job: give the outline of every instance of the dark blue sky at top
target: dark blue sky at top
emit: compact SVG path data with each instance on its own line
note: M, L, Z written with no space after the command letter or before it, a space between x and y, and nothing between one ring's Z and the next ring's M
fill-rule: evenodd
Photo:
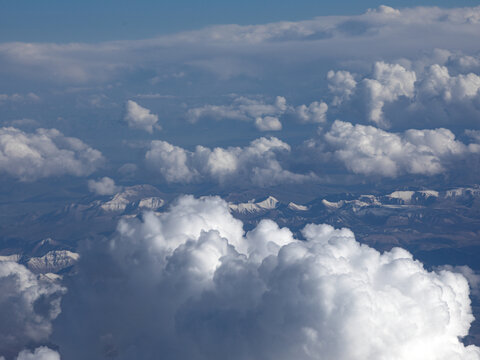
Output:
M387 2L382 0L368 0L364 1L346 0L329 1L307 0L296 1L288 0L251 0L237 1L211 0L207 1L189 0L165 0L161 1L147 0L134 1L128 0L90 0L78 1L52 0L0 0L0 42L20 41L31 42L95 42L122 39L140 39L173 32L195 29L214 24L257 24L285 20L294 21L324 15L344 15L359 14L383 4L398 8L425 5L447 7L475 6L480 4L479 0L391 0Z

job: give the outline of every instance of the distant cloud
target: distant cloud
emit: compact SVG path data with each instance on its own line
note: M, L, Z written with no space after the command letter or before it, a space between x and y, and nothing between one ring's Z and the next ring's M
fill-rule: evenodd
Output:
M105 159L99 151L90 147L77 138L66 137L56 129L38 129L33 133L28 133L12 127L2 127L0 131L0 173L4 173L23 181L32 181L43 177L66 175L83 176L91 174L104 163Z
M161 126L158 124L158 115L152 114L150 110L141 106L132 100L128 100L126 106L126 113L124 118L130 127L140 129L152 133L154 129L161 130Z
M120 191L122 187L115 185L115 184L114 180L108 177L104 177L96 181L94 180L88 180L88 187L90 191L98 195L111 195L116 193Z
M190 121L195 122L202 118L212 118L216 120L222 120L227 119L248 121L252 121L259 131L274 131L281 130L282 126L278 118L281 115L287 110L286 98L277 95L274 103L270 104L260 100L243 97L238 97L234 99L232 104L228 105L206 105L188 110L187 116Z
M382 253L356 241L353 233L347 229L335 229L328 225L307 225L302 231L305 241L297 240L288 228L281 228L272 220L263 220L245 235L242 223L229 213L228 204L217 197L196 198L185 196L178 199L169 210L159 214L147 213L141 218L122 219L117 234L109 240L85 249L77 278L73 279L69 294L62 303L63 309L55 339L66 359L99 359L113 353L117 359L149 358L151 354L162 354L163 359L287 359L310 360L319 358L345 360L385 359L394 357L400 360L480 360L480 350L476 345L465 346L459 339L467 335L472 321L468 282L461 274L446 271L430 272L407 251L397 248Z
M16 93L12 94L0 94L0 105L4 102L36 102L40 101L40 97L34 93L31 92L25 95Z
M337 159L343 162L348 169L357 174L374 175L379 175L391 177L406 173L410 174L433 175L446 171L445 165L470 153L480 154L480 145L476 143L466 145L455 139L455 135L450 130L441 128L432 130L408 130L403 133L392 133L371 126L357 125L337 120L332 125L330 130L324 134L324 139Z
M188 183L202 181L213 181L222 183L226 181L241 181L261 186L275 184L300 182L314 179L311 174L307 175L297 174L284 169L277 158L278 154L290 152L290 146L275 137L266 138L262 137L253 141L246 147L215 148L211 149L198 145L194 151L190 151L163 141L152 141L151 145L145 156L148 167L152 170L161 174L169 182Z

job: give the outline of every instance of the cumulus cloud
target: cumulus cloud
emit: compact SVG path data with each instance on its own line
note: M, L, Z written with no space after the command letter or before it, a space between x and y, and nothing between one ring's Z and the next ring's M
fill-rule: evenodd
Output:
M378 125L384 126L388 124L383 115L383 107L386 102L392 102L403 96L411 99L414 95L416 76L415 72L406 69L398 64L388 64L384 62L376 62L374 66L373 79L366 78L362 81L367 95L368 119Z
M36 348L33 352L26 350L21 351L16 359L17 360L60 360L60 356L58 352L55 351L43 346L43 347Z
M108 177L104 177L96 181L94 180L88 180L88 187L90 191L98 195L111 195L116 193L120 191L122 187L115 185L115 184L114 180Z
M356 241L353 233L347 229L335 229L328 225L307 225L302 231L305 241L297 240L289 229L280 227L272 220L264 220L245 235L241 222L228 213L228 204L217 197L195 198L187 196L181 198L167 211L160 214L146 213L142 219L125 219L120 222L116 237L95 247L87 247L78 273L65 300L54 340L59 344L65 359L81 359L113 356L118 359L150 358L161 354L163 359L312 359L358 360L395 358L401 360L480 360L480 349L474 345L466 346L459 340L467 335L472 320L468 283L462 275L448 271L429 272L405 250L398 248L382 253Z
M420 96L427 97L440 97L447 102L454 101L461 101L470 99L479 96L480 84L480 76L473 73L465 74L460 74L456 76L451 76L448 71L447 67L436 64L430 66L423 79L419 87Z
M348 169L355 173L370 175L378 175L392 177L402 174L413 174L432 175L444 172L446 164L470 153L480 153L480 145L474 143L467 145L455 139L455 135L450 130L441 128L432 130L419 130L411 129L401 133L392 133L371 126L357 125L337 120L332 125L331 129L324 135L324 139L331 149L336 158L343 162Z
M158 120L158 115L154 114L148 109L141 106L132 100L128 100L126 106L126 113L124 118L130 127L140 129L152 133L154 129L161 130L161 125L157 124Z
M267 117L257 117L255 120L255 125L259 131L278 131L282 129L282 125L280 121L277 117L269 116L265 116Z
M332 105L337 106L346 100L350 99L355 90L357 83L351 73L347 71L335 71L331 70L327 73L328 87L329 91L335 96L332 101Z
M0 131L0 173L4 173L23 181L31 181L43 177L66 175L83 176L91 174L105 162L101 152L90 147L77 138L67 137L55 129L38 129L33 133L28 133L12 127L2 127Z
M245 97L238 97L234 99L232 104L228 105L206 105L188 110L187 116L191 122L195 122L202 118L212 118L218 120L228 119L248 121L253 121L256 127L261 131L274 131L281 130L282 127L278 117L284 113L287 109L286 98L277 95L274 103L269 104L261 100L253 99Z
M0 316L2 320L0 324L0 354L8 358L16 354L22 349L33 344L38 344L47 340L52 331L52 321L60 314L60 301L66 289L50 280L34 274L22 265L11 261L0 261Z
M169 182L186 183L211 180L223 183L227 180L231 182L237 180L262 186L284 183L302 182L314 178L311 174L307 175L297 174L283 168L277 156L283 153L288 153L291 149L289 145L274 137L266 138L262 137L253 141L245 147L216 148L212 149L198 145L193 152L164 141L153 140L145 156L147 164L151 170L158 172Z
M328 105L323 102L319 102L315 101L308 105L301 105L296 108L295 112L300 122L307 123L322 123L326 122L326 114L328 109Z

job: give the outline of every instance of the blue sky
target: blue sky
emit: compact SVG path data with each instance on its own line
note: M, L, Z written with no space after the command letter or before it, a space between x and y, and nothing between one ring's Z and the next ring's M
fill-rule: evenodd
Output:
M374 8L383 4L398 8L426 5L431 6L451 7L474 6L480 4L479 0L426 0L420 1L398 0L386 2L379 0L357 1L348 0L328 1L303 0L294 2L290 0L234 1L213 0L208 2L192 0L165 0L161 1L145 0L138 1L114 0L88 0L75 2L60 0L1 0L0 5L0 42L16 41L37 42L93 42L123 39L136 39L185 30L195 29L214 24L257 24L284 20L295 21L326 15L350 15L363 13L367 8Z

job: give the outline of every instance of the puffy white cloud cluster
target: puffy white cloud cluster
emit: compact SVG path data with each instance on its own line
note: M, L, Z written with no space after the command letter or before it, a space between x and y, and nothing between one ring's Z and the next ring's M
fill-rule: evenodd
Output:
M195 198L184 195L166 212L160 214L146 213L142 219L125 219L120 222L117 235L100 248L91 246L83 255L78 275L63 303L63 310L54 339L60 346L64 357L70 359L113 357L120 359L161 357L165 359L298 359L357 360L374 359L423 360L480 360L480 349L474 345L466 346L459 339L467 335L472 321L468 284L463 275L447 271L429 272L406 251L398 248L382 253L357 242L349 229L336 230L328 225L307 225L302 231L305 241L295 239L290 230L279 226L271 220L264 220L245 235L241 222L230 215L227 203L217 197Z
M475 97L480 96L480 76L473 73L465 74L460 74L456 76L451 76L448 71L447 67L436 64L429 67L419 87L420 96L425 97L440 97L447 102L454 101L462 101L474 98Z
M67 137L55 129L38 129L33 133L28 133L13 127L2 127L0 131L0 173L4 173L24 181L28 181L51 176L67 175L82 176L91 174L105 162L101 152L90 147L77 138Z
M445 171L445 165L470 153L480 153L480 145L475 143L467 145L455 139L455 135L450 130L442 128L430 130L419 130L411 129L401 133L391 133L372 126L356 125L336 120L328 132L324 134L324 139L338 159L344 163L347 168L355 173L371 175L379 175L391 177L406 173L411 174L434 175Z
M88 187L90 191L98 195L111 195L116 193L120 191L121 187L116 185L114 180L108 177L104 177L96 181L94 180L88 180Z
M277 138L273 137L267 138L263 137L253 141L246 147L215 148L211 149L203 146L197 146L193 152L164 141L153 140L145 156L148 167L152 170L159 173L169 182L189 183L204 180L212 180L222 183L228 180L229 182L240 181L261 186L283 183L301 182L312 178L312 175L303 175L294 173L283 168L277 156L281 154L290 152L290 146Z
M421 122L434 117L437 122L443 117L449 123L460 120L465 123L470 119L470 124L480 113L480 76L474 73L451 75L447 67L440 64L422 66L422 59L412 63L407 61L403 61L418 69L416 71L410 70L399 64L391 64L383 62L375 62L373 74L365 77L358 83L354 80L354 75L347 71L329 71L327 77L333 105L348 111L365 107L365 119L382 127L390 126L392 117L398 121L407 119L412 117ZM438 60L448 64L450 58L457 59L449 51L437 53ZM383 114L386 103L390 105L389 114ZM402 103L401 99L408 100Z
M27 346L47 341L52 331L52 322L60 313L60 301L66 289L50 280L43 278L39 275L34 274L22 265L11 261L0 261L0 354L9 358ZM21 352L18 359L28 359Z
M140 129L152 133L154 129L161 130L161 127L158 123L158 115L154 114L148 109L141 106L137 103L129 99L126 104L126 113L124 119L130 127Z

